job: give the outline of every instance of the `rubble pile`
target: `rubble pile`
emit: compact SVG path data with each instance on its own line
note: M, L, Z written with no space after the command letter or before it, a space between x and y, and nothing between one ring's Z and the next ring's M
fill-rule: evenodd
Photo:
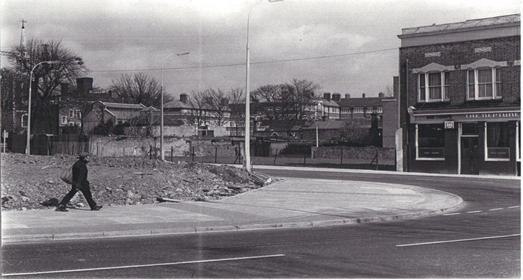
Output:
M88 179L91 184L91 191L95 200L100 205L131 205L156 203L174 201L198 201L215 200L225 197L234 195L258 188L270 182L270 178L248 173L242 169L229 166L218 166L189 162L180 162L174 163L139 157L100 158L92 156L88 165L89 173ZM54 206L70 190L71 186L63 182L60 178L61 173L72 166L77 159L74 155L39 156L18 154L2 154L1 171L1 182L2 210L16 210L39 209ZM75 205L82 206L87 205L82 195L78 194L71 202Z

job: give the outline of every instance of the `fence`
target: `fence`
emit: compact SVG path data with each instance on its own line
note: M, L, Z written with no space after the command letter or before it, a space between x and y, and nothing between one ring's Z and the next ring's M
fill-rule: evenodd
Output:
M368 147L322 147L320 148L313 148L311 152L299 154L287 155L279 154L278 149L272 156L251 156L252 165L300 166L358 169L387 170L395 170L395 150L382 148ZM167 160L176 161L189 161L206 163L229 164L243 164L243 156L238 145L235 155L221 155L217 146L214 154L204 153L199 153L193 148L190 153L184 156L176 156L166 157Z
M89 140L86 136L70 135L62 135L56 136L44 134L37 134L32 137L30 142L31 146L31 154L36 155L72 154L76 154L80 152L89 152ZM27 138L27 134L10 134L7 143L7 150L16 153L25 153Z

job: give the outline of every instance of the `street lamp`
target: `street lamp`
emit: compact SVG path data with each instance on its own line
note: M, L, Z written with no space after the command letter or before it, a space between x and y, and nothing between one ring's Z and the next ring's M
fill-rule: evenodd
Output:
M244 148L245 152L244 167L248 172L252 171L251 159L250 154L250 67L249 36L249 32L250 16L252 11L255 6L264 0L260 0L252 6L248 13L247 26L247 32L246 55L246 88L245 95L246 93L245 116L245 139ZM280 2L284 0L267 0L270 2Z
M174 53L167 56L164 60L162 64L161 71L161 111L160 132L160 148L161 160L163 161L165 160L164 151L164 137L163 135L164 125L164 80L163 71L164 65L168 58L169 58L174 55L179 56L187 55L191 53L189 52L185 52L181 53Z
M42 64L59 64L62 62L60 61L44 61L37 63L32 69L30 73L29 91L28 102L28 111L27 126L27 130L26 151L26 155L30 155L30 145L31 125L31 111L32 91L32 87L33 73L37 66L41 65Z

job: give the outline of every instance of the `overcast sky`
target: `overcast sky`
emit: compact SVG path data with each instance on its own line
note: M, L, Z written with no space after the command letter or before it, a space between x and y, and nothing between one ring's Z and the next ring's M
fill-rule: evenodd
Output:
M166 92L178 97L180 93L215 88L226 90L245 87L246 35L248 11L260 0L0 0L0 50L9 50L20 42L21 20L25 20L26 39L61 40L64 46L83 58L96 87L106 88L122 74L144 72L161 80L161 68L166 57L173 53L190 52L187 56L173 56L166 60L163 73ZM392 85L393 76L398 76L398 49L401 41L397 38L403 28L463 21L473 19L520 13L520 1L512 0L365 0L285 0L281 2L270 2L263 0L252 9L250 24L251 68L251 91L262 85L286 83L294 79L305 79L320 84L322 92L350 93L352 97L360 97L362 93L371 98ZM2 58L2 67L7 66L7 60Z

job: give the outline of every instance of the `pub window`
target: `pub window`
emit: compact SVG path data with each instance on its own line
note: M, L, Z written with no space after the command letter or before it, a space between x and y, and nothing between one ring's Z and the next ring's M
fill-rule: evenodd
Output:
M445 156L445 145L444 124L418 124L416 127L416 158L419 160L444 160Z
M418 93L419 91L418 100L420 102L437 102L448 101L450 98L450 72L438 72L434 73L425 73L419 74L419 86Z
M467 81L468 86L467 89L467 99L470 100L496 99L502 97L501 90L501 71L499 67L495 68L483 68L468 70Z
M69 111L69 116L70 118L74 118L74 111L75 110L71 109Z
M63 124L67 124L67 116L61 116L61 123Z
M75 115L76 113L76 118L79 118L77 119L81 118L81 111L80 110L76 110Z
M487 123L486 130L486 160L493 160L506 161L510 159L509 133L508 132L508 122L494 122L490 123Z

